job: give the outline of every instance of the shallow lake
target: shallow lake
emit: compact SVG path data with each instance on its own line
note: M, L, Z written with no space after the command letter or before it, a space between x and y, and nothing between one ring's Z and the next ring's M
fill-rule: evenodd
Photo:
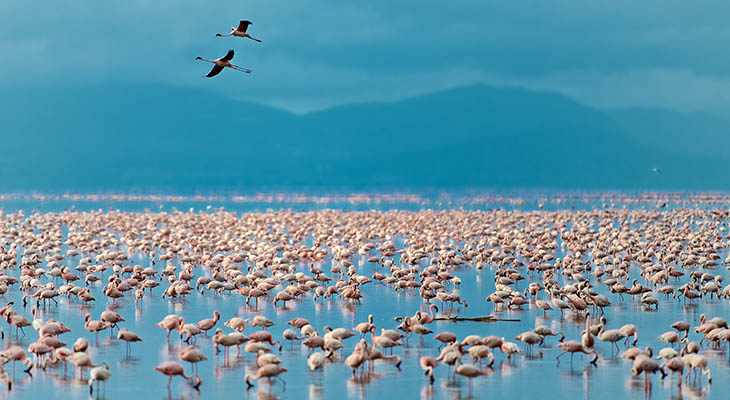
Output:
M42 309L41 318L62 320L72 331L60 337L70 346L80 335L90 340L90 357L96 362L108 361L112 374L102 398L188 399L205 398L375 399L381 398L542 398L587 399L635 398L726 398L730 390L730 354L704 347L701 353L709 358L714 383L708 385L705 377L676 387L676 376L661 380L658 374L652 377L651 393L647 393L643 376L636 378L631 376L631 362L620 358L607 343L596 343L600 358L597 366L589 365L589 356L575 358L572 365L567 354L557 366L555 358L559 353L554 336L547 338L544 345L509 362L499 350L495 352L496 361L486 376L474 379L471 390L464 377L448 380L446 365L436 368L436 382L431 386L417 362L421 356L438 356L438 344L430 334L420 346L416 335L412 335L407 346L394 351L404 359L401 370L386 362L377 362L374 372L365 377L355 377L339 358L318 371L309 372L306 362L308 350L302 345L285 343L283 352L275 352L289 371L283 375L286 385L261 383L247 391L243 376L256 373L255 356L232 349L230 359L224 362L223 353L216 356L211 337L198 336L197 345L209 358L198 366L202 383L199 392L178 377L173 380L171 391L167 391L167 378L152 368L163 361L176 360L178 351L186 345L174 331L168 346L163 330L155 326L164 316L174 313L193 323L212 316L215 309L221 312L219 327L230 332L221 322L235 316L247 318L262 314L277 323L269 329L279 341L287 321L298 317L307 319L321 333L325 325L351 329L372 314L377 328L394 329L398 324L393 317L412 315L428 308L415 290L396 291L376 280L362 287L362 303L350 303L338 298L314 301L308 296L288 303L286 308L274 307L270 300L260 301L257 308L245 305L245 298L238 294L194 293L184 299L160 299L165 282L135 306L133 291L113 303L101 293L102 283L89 286L98 301L86 305L75 299L60 298L59 303ZM428 326L435 332L446 331L455 333L459 339L472 334L481 336L496 335L511 341L520 333L534 329L537 323L565 333L568 339L579 339L586 320L569 313L562 317L558 311L549 312L547 318L531 303L522 309L496 311L484 298L495 290L493 266L478 270L470 263L451 272L462 280L462 284L448 288L470 304L467 308L454 307L461 317L491 315L519 322L436 322ZM46 201L12 198L0 203L7 214L17 210L51 212L73 209L80 211L118 209L131 212L153 212L194 209L209 212L220 207L239 213L283 208L298 211L329 208L354 209L408 209L460 207L466 209L504 208L505 204L400 203L396 201L385 204L323 203L244 203L193 201L106 202L63 200ZM595 288L614 304L605 311L610 327L617 328L624 324L635 324L639 331L639 347L652 346L656 353L665 345L656 338L678 320L687 320L694 326L699 325L700 314L730 318L730 300L703 299L686 302L658 295L658 311L649 311L629 295L622 302L603 285ZM12 391L8 394L10 398L90 398L87 383L73 378L71 370L64 376L63 367L45 370L34 369L32 377L24 374L20 365L16 365ZM125 344L102 330L97 344L93 335L84 329L84 314L89 311L96 320L109 304L128 321L119 324L140 335L144 342L133 343L131 356L125 356ZM355 254L353 260L359 274L369 276L376 272L388 273L382 266L365 262L365 258ZM15 309L32 321L30 305L23 309L20 293L16 284L0 302L15 301ZM26 347L38 337L32 327L25 327L26 337L21 334L20 345ZM150 265L149 258L136 255L129 262L146 267ZM345 340L344 357L351 353L358 337ZM539 275L532 274L516 288L523 291L529 282L540 281ZM726 268L721 265L708 272L728 278ZM328 275L332 260L328 257L318 264ZM571 208L565 204L551 204L546 209ZM394 243L402 249L404 237L397 237ZM702 335L691 333L689 338L698 342ZM9 342L7 324L0 322L6 330L5 347ZM536 209L537 202L517 207ZM727 255L726 248L718 251L722 261ZM636 267L628 280L640 277ZM5 273L18 277L16 268ZM260 329L247 327L245 333ZM592 208L583 201L581 208ZM12 365L4 368L12 374Z

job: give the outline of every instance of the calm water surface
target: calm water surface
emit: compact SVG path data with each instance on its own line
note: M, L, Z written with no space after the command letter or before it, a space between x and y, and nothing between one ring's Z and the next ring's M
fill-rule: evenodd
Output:
M600 342L595 345L601 355L597 368L588 363L589 357L576 357L572 367L568 355L556 366L556 338L549 338L529 356L521 356L509 363L498 350L495 354L497 360L489 375L474 380L471 392L464 377L447 382L445 365L436 369L436 383L431 387L418 364L419 356L437 356L437 343L428 336L421 347L413 336L409 346L395 350L403 357L402 371L381 360L367 380L355 379L340 358L320 371L310 372L306 364L307 349L296 344L277 354L289 372L284 374L287 386L261 384L248 391L243 380L246 373L255 373L255 356L243 352L238 356L234 348L227 363L215 353L211 337L199 337L197 344L209 359L198 366L203 383L199 392L176 376L168 393L166 377L152 369L162 361L177 360L177 351L186 346L174 332L169 347L163 330L154 325L168 314L175 313L193 323L212 316L214 310L220 311L222 316L218 326L229 332L221 323L234 316L249 318L261 313L277 323L270 329L275 339L280 339L287 320L297 317L307 318L321 333L324 326L352 328L373 313L378 328L394 329L397 324L393 317L409 315L426 308L417 292L395 291L379 283L370 283L361 288L364 296L361 304L350 304L334 298L316 303L309 297L288 304L288 308L274 308L270 301L261 301L257 309L244 305L246 299L237 294L194 294L183 300L161 300L163 286L154 289L136 309L132 293L112 305L127 321L119 325L138 334L145 342L133 344L131 357L126 357L124 343L109 337L109 331L100 332L98 344L94 344L94 336L84 329L83 313L90 312L95 320L111 301L105 302L99 283L91 287L98 301L89 306L65 299L43 311L42 319L57 319L66 323L73 331L60 336L69 346L81 335L93 344L90 353L95 362L108 361L113 375L102 398L186 399L211 398L264 399L347 399L384 398L420 399L541 398L587 399L646 398L644 378L631 378L631 362L611 354L610 345ZM688 304L657 296L660 301L658 311L646 311L628 295L622 303L604 287L597 287L615 304L605 312L611 329L631 322L639 328L639 347L650 345L657 351L664 346L656 337L669 329L672 322L682 319L698 326L700 313L730 319L730 303L726 300L703 300ZM510 340L522 332L534 329L536 321L566 334L568 339L579 339L585 321L567 314L563 319L555 310L546 317L532 305L521 311L504 311L496 314L502 318L516 318L520 322L460 323L436 322L428 327L435 331L451 331L461 338L469 334L502 336ZM16 365L14 386L8 398L89 398L88 385L57 368L46 371L35 370L30 378ZM713 378L712 386L703 381L683 385L681 391L677 389L675 379L652 377L652 398L710 398L725 399L730 397L730 366L727 353L703 349L703 354L709 357ZM460 310L460 316L481 316L493 314L493 307L483 299L494 290L493 269L478 271L470 266L453 272L464 282L455 290L470 306ZM24 210L58 211L74 207L80 210L118 208L127 211L186 209L190 207L206 210L206 204L123 203L103 204L94 203L13 201L0 204L5 211ZM213 204L212 208L223 207L241 212L280 208L308 209L333 207L329 205ZM31 320L30 305L24 309L16 285L0 303L15 301L17 310ZM365 262L355 254L359 274L370 276L381 268ZM25 347L38 338L33 329L28 326L20 344ZM345 356L351 352L358 338L345 340ZM519 284L520 291L539 276L534 275ZM357 206L343 204L335 207L372 209L373 205ZM148 266L148 258L135 258L133 263ZM728 277L724 266L710 272ZM321 264L325 271L329 270L330 260ZM690 338L698 342L701 336L693 333ZM420 208L413 205L402 205L403 208ZM382 208L400 208L392 204Z

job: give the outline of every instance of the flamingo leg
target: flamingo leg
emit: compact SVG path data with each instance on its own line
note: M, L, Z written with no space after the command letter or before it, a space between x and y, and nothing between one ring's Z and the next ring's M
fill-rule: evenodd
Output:
M231 68L238 71L250 74L252 71L248 69L244 68L234 65L233 64ZM256 307L258 307L258 301L256 297Z

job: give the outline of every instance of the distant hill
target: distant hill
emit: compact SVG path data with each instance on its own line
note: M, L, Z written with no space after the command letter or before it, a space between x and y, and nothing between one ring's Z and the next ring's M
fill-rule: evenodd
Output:
M299 116L264 106L237 101L200 90L162 86L104 86L70 90L57 89L0 90L3 135L0 150L0 191L126 190L207 191L231 189L240 191L283 188L396 189L479 187L496 188L612 189L638 190L649 189L730 189L730 177L725 172L730 161L730 122L715 116L643 109L595 110L562 95L514 88L477 85L464 87L396 102L348 105ZM648 173L655 165L663 170L661 175Z

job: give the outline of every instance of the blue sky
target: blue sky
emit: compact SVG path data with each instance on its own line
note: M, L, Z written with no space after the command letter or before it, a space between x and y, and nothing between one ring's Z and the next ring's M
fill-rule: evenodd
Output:
M564 93L582 102L599 107L652 106L676 110L725 112L730 109L729 1L628 1L596 2L580 0L534 1L331 1L289 0L246 1L132 0L115 2L39 0L31 2L0 2L0 85L5 87L62 85L72 88L77 85L117 83L158 83L211 90L234 98L268 104L299 112L352 102L392 100L466 84L481 83L509 85ZM253 76L227 71L214 79L202 79L209 66L194 61L194 57L218 58L229 48L236 49L235 63L254 70ZM251 34L264 40L261 44L238 38L216 38L214 33L225 33L242 18L253 20Z

